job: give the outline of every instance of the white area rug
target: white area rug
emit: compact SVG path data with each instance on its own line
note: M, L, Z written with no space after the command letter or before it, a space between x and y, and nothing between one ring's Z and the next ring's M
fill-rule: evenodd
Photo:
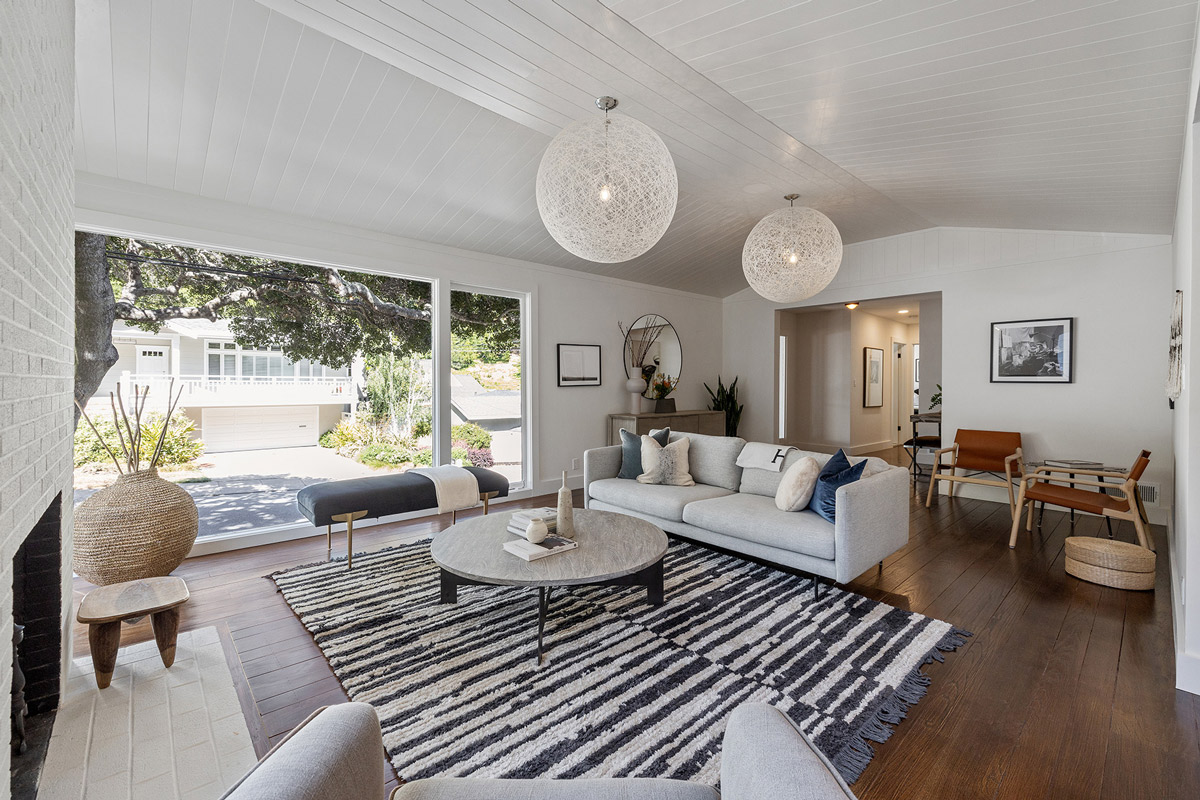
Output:
M217 798L256 762L251 736L243 716L216 629L211 627L178 634L176 661L169 670L163 667L154 640L120 649L111 686L101 691L96 686L90 657L73 661L67 692L58 711L38 793L39 800L211 799Z

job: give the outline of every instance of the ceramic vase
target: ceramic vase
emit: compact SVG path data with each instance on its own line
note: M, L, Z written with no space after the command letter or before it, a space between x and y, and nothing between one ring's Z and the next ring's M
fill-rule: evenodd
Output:
M640 376L635 376L628 379L625 385L627 390L631 396L631 404L630 409L633 414L641 413L642 407L642 394L645 390L647 385L645 379Z
M569 539L574 539L573 508L573 495L567 484L567 472L563 471L563 482L557 496L557 534Z
M539 519L533 519L528 524L526 530L526 537L529 542L534 544L538 544L544 541L548 534L548 529L545 523Z

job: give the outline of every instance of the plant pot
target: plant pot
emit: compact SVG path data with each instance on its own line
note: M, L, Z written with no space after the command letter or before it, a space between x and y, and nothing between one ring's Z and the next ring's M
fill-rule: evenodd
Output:
M105 585L144 578L167 575L181 564L192 548L198 533L198 512L190 495L181 487L159 477L155 468L121 475L113 484L96 492L81 503L74 511L73 570L92 584Z
M676 410L676 403L674 398L668 397L655 400L654 413L674 413Z

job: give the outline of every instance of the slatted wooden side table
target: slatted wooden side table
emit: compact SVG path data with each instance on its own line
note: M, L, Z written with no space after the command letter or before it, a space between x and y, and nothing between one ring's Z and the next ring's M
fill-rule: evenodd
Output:
M120 639L122 621L150 615L158 649L165 667L169 668L174 663L181 605L189 599L189 591L184 581L179 577L168 576L142 579L100 587L88 593L81 602L76 621L89 626L89 642L97 685L102 689L109 686L115 668Z

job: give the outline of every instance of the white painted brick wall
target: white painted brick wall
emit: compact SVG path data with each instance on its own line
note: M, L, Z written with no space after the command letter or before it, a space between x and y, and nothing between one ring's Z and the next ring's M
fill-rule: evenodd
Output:
M73 265L74 213L73 145L74 141L74 3L69 0L0 0L0 644L0 688L11 685L12 561L16 549L57 493L64 492L64 550L70 553L74 270ZM64 605L69 608L70 562L64 568ZM9 798L8 780L0 780L0 800ZM3 773L7 774L9 747L3 747ZM64 643L70 629L64 614Z

